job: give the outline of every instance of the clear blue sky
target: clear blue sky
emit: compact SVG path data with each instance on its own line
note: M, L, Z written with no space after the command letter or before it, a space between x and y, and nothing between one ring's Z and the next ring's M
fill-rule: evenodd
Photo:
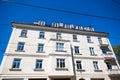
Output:
M54 21L58 22L62 22L67 24L82 25L83 27L88 26L93 26L95 29L95 31L109 32L109 38L112 45L120 44L120 4L120 0L8 0L11 1L28 4L39 6L40 6L57 9L64 10L81 13L89 14L93 15L109 17L114 18L118 18L119 20L115 20L102 18L89 16L84 16L79 14L75 14L62 12L55 11L39 8L32 7L18 4L16 4L9 2L5 2L1 0L0 1L0 63L4 54L4 50L5 50L10 37L12 31L11 22L16 21L14 22L19 22L32 23L39 20L45 20L47 24L52 24L50 23Z

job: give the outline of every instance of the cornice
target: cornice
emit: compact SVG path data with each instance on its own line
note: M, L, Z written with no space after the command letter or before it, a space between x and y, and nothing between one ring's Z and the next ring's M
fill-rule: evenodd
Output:
M104 37L108 37L108 33L104 32L90 31L80 30L72 29L58 28L46 25L45 26L41 26L33 24L21 23L16 22L12 22L12 27L21 28L31 29L40 30L48 31L55 32L60 32L64 33L77 34L84 35L97 36Z

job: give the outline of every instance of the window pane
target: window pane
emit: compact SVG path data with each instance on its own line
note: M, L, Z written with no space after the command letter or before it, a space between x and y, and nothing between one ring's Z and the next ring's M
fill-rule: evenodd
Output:
M56 50L59 51L64 51L64 43L56 43Z
M40 32L39 38L43 39L44 37L45 32L44 34L44 32Z
M79 47L77 46L73 47L75 48L75 53L78 54L79 54Z
M77 35L73 35L73 41L77 41Z
M98 66L98 62L94 61L93 62L94 68L95 70L99 70Z
M58 40L61 39L61 33L57 33L56 36L57 41Z
M89 36L87 36L87 42L90 43L91 43L91 37Z
M22 30L21 33L21 37L26 37L27 35L27 30Z
M99 36L98 40L100 44L102 44L102 40Z
M57 59L57 68L65 68L65 59Z
M23 51L24 49L24 44L26 43L22 42L19 42L18 45L17 50L19 51Z
M91 56L92 55L96 53L94 53L94 49L95 48L91 47L89 48Z
M36 60L36 69L41 69L42 67L42 60Z
M77 69L82 69L81 61L76 61L77 67Z
M19 68L20 67L20 63L21 59L14 59L12 68Z
M38 52L43 52L44 44L38 44Z

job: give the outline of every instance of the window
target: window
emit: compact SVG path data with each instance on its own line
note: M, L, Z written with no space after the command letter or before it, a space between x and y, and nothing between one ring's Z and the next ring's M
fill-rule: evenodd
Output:
M44 48L44 44L38 44L38 52L43 52Z
M17 47L17 51L23 51L24 49L24 44L26 43L22 42L19 42Z
M64 51L64 43L56 43L56 50L59 51Z
M99 44L102 44L102 40L101 37L98 37Z
M42 69L42 60L38 59L37 58L36 63L35 69Z
M57 68L65 68L65 59L57 59Z
M61 33L57 33L56 35L56 39L59 40L61 39Z
M98 63L97 61L93 61L93 65L95 70L99 70Z
M94 50L94 49L95 48L91 47L89 48L90 52L91 55L95 55Z
M112 69L112 64L110 62L106 62L107 67L108 69Z
M89 36L87 36L87 42L89 43L93 42L91 40L91 37Z
M79 47L78 46L74 46L75 52L75 54L79 54Z
M73 35L73 41L77 41L77 35Z
M79 70L83 69L82 68L81 61L76 61L78 71Z
M21 33L21 35L19 36L23 37L27 37L27 30L22 30Z
M107 50L106 49L102 49L102 53L105 54L107 54Z
M20 67L20 65L21 59L15 58L13 62L12 68L17 69L21 68Z
M44 39L45 37L45 32L40 32L39 37L40 39Z

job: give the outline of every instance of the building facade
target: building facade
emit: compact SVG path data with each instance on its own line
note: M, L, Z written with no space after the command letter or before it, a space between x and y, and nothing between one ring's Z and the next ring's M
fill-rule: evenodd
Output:
M13 30L6 50L3 59L1 66L0 75L0 80L119 80L120 76L120 72L119 69L120 67L117 61L114 53L108 38L108 33L102 32L98 32L94 31L94 29L90 27L82 28L84 27L78 26L74 27L74 25L70 24L71 25L66 24L53 22L51 26L47 25L46 25L44 21L40 21L33 24L30 24L13 22L12 25Z

